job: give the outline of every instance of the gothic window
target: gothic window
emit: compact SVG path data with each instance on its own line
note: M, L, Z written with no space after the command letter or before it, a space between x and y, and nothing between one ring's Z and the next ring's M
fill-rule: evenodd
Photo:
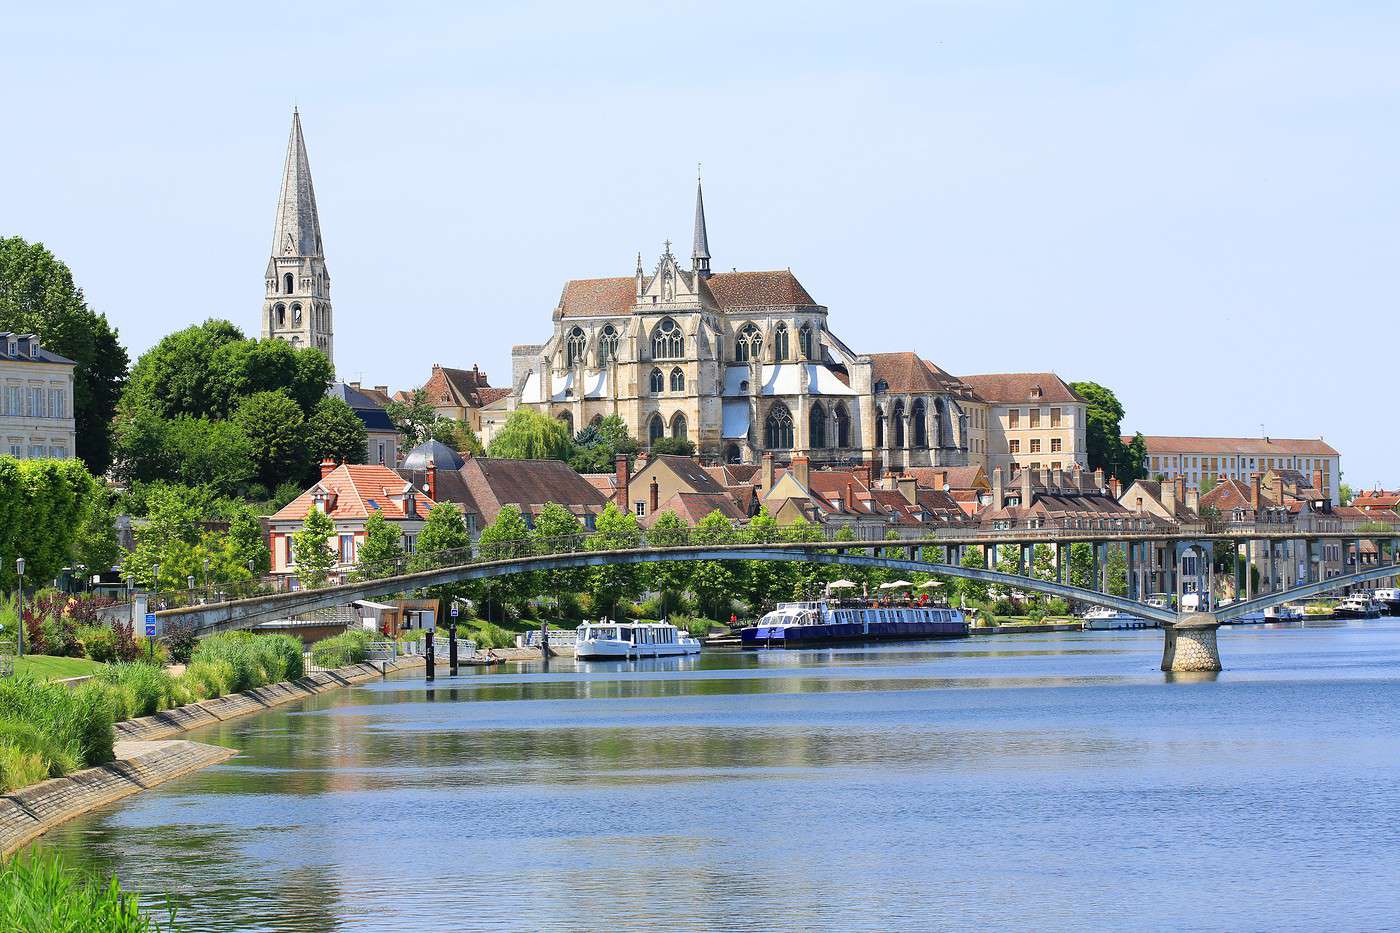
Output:
M894 434L894 447L901 448L905 446L905 413L903 400L899 400L895 404L892 415L892 426Z
M779 322L773 330L774 354L775 361L786 361L789 356L789 331L786 323Z
M883 448L885 445L885 416L882 408L877 407L875 417L875 444L877 448Z
M765 424L765 445L768 450L787 450L792 448L794 444L794 431L793 420L787 406L780 402L776 402L770 409Z
M826 412L821 402L817 402L812 405L809 423L809 439L811 448L823 448L827 447L826 432Z
M300 327L302 323L302 308L300 304L293 304L291 308L293 319L293 326Z
M684 352L684 338L680 328L672 319L667 318L659 323L653 333L652 344L653 357L657 359L677 359L682 357Z
M762 337L758 327L752 323L747 323L739 330L735 348L735 361L744 362L761 357Z
M566 365L571 367L583 359L586 345L586 339L584 333L579 327L575 326L570 332L566 346Z
M799 339L802 356L806 359L810 360L815 359L813 335L813 329L810 322L805 322L800 329Z
M664 422L659 414L654 414L650 420L649 424L648 433L649 443L654 443L665 436L665 427Z
M599 338L598 355L599 366L605 365L611 361L616 360L619 337L617 330L613 325L609 324L604 326Z
M276 311L277 323L280 328L286 325L286 306L282 304L278 304L276 307Z
M672 420L671 431L671 436L676 439L684 440L687 439L687 420L683 414L678 412L674 416Z
M742 454L738 444L731 444L726 448L725 455L725 462L735 464L742 462Z
M842 448L850 447L850 418L849 413L844 402L836 404L834 413L836 425L836 446Z
M292 273L288 272L283 276L284 290L284 294L290 295L294 289L294 279Z
M673 392L683 392L685 389L685 379L684 374L681 368L677 367L672 369L669 377L670 383L670 390Z
M913 446L917 448L928 448L928 442L926 422L926 410L924 400L916 400L912 408L911 419L911 429L913 437Z
M649 385L652 394L661 394L664 390L664 379L662 371L658 368L653 368L650 374Z

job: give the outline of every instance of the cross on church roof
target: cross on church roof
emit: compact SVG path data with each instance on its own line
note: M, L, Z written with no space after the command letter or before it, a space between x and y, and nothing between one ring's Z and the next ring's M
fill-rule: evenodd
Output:
M672 243L668 238L664 242L664 255L670 256L671 252L671 247Z

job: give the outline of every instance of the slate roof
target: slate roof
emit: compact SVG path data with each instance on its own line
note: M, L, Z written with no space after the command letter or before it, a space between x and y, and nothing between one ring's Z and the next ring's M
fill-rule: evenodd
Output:
M984 401L997 404L1040 403L1073 403L1086 401L1054 373L1019 373L985 374L958 377ZM1033 392L1039 388L1040 397L1034 397Z
M273 257L288 255L307 257L323 257L323 249L316 202L299 114L294 107L293 118L278 205L272 252ZM289 241L293 251L289 253L287 249Z
M34 334L17 334L10 332L0 332L0 360L12 362L35 362L67 364L77 366L76 362L46 349L40 344L37 356L33 355L31 348L33 343L40 340L39 336ZM12 356L9 352L9 341L15 339L18 351Z
M346 402L364 424L368 431L377 432L393 432L397 430L393 423L381 405L362 389L357 389L343 382L331 383L326 393L328 397L339 398Z

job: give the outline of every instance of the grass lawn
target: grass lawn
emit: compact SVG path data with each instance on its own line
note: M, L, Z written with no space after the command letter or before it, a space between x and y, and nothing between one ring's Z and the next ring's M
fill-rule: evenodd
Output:
M102 668L102 664L87 659L36 655L27 655L21 658L14 658L15 675L27 674L42 680L50 680L89 675Z

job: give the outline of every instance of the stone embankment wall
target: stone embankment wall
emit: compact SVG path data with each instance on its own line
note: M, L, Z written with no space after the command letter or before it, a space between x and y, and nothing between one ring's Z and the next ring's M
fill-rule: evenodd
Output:
M236 749L171 738L187 731L289 703L338 688L377 679L389 672L422 665L422 658L401 658L382 667L369 662L311 675L297 681L278 683L116 724L116 760L0 796L0 855L8 855L58 824L96 808L237 755Z

